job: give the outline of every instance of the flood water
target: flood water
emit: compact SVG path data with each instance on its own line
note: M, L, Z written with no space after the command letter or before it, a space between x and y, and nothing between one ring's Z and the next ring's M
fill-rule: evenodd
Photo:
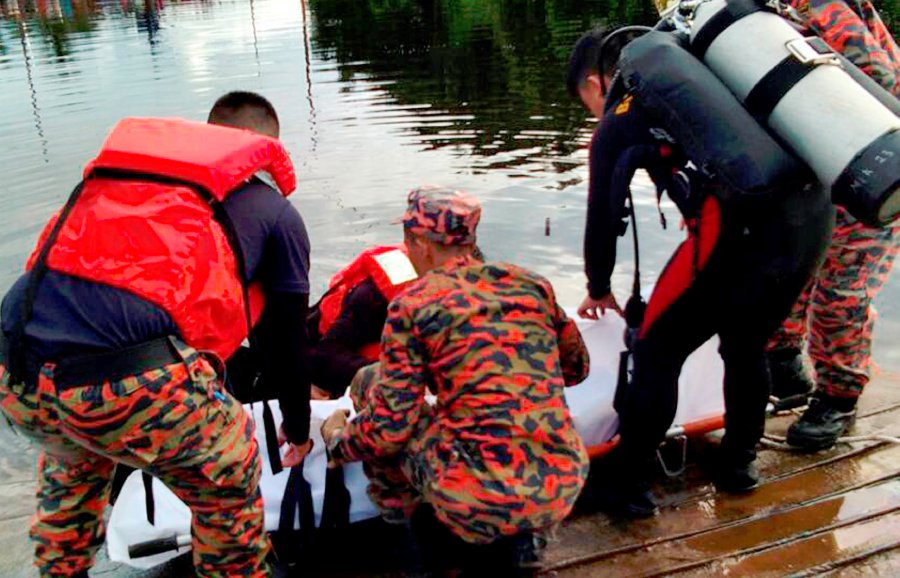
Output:
M516 262L551 278L562 303L575 307L584 294L581 252L587 181L587 145L594 122L564 92L564 67L571 45L584 30L604 21L647 22L653 12L652 1L540 0L146 0L0 0L0 292L17 277L43 223L63 202L110 127L123 116L175 116L203 120L215 99L227 90L256 90L272 100L281 117L282 136L298 168L299 190L291 197L306 221L313 246L312 279L314 298L322 293L329 276L367 244L399 242L400 230L389 222L403 211L406 191L417 184L438 183L466 189L480 197L485 207L479 241L489 258ZM663 232L647 178L637 177L644 283L650 283L681 236L673 206L663 203L671 227ZM900 370L900 281L894 279L878 300L876 359L884 366ZM630 241L622 240L613 289L624 300L631 283Z

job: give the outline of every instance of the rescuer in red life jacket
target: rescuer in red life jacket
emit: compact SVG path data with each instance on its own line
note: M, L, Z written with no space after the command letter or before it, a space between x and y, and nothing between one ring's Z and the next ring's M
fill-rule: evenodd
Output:
M114 128L61 212L47 224L22 276L3 299L0 346L0 409L17 429L40 444L38 506L30 533L36 544L35 564L42 575L85 577L103 540L102 516L116 462L141 469L160 479L192 509L193 560L197 576L269 576L262 498L258 486L261 469L253 425L240 403L225 390L216 369L248 338L261 359L262 379L276 384L285 420L282 434L292 442L291 453L301 456L309 450L309 386L302 367L308 299L309 244L303 220L285 197L296 187L292 163L278 139L278 118L270 102L253 93L230 93L217 101L206 124L170 119L124 119ZM272 187L256 175L266 172L276 184Z
M308 327L310 345L306 359L308 363L307 373L312 384L312 398L331 399L342 397L359 369L379 360L381 336L386 318L389 302L418 277L403 245L395 246L374 246L363 251L348 265L330 279L327 291L320 301L311 308ZM472 255L480 261L485 259L477 245Z
M328 399L342 396L356 373L361 367L378 361L380 350L380 339L390 301L417 276L403 247L376 246L365 250L348 265L331 278L327 292L313 308L309 320L308 331L312 343L307 358L309 367L307 372L313 385L313 397Z

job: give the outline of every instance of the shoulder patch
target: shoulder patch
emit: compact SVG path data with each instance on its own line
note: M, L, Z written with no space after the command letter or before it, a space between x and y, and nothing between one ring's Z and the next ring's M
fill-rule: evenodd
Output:
M614 111L614 115L622 115L626 113L630 110L633 97L631 94L627 94L616 107Z

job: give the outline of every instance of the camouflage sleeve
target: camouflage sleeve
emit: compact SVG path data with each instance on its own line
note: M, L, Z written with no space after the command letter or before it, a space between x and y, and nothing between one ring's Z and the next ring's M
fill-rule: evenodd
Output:
M900 50L873 6L868 0L860 1L861 15L857 13L842 0L795 0L792 4L806 19L810 29L829 44L831 48L840 53L889 91L896 95L900 92L897 67L900 62Z
M424 371L425 364L421 344L416 337L411 314L399 301L393 301L390 306L382 337L380 380L371 385L374 389L367 396L368 402L341 434L340 448L336 453L341 463L396 454L404 448L414 432L425 402L424 398L426 379Z
M550 295L554 310L554 325L556 329L560 358L560 364L566 386L573 386L585 380L589 374L590 359L588 351L578 328L574 320L568 318L565 312L556 302L551 289Z

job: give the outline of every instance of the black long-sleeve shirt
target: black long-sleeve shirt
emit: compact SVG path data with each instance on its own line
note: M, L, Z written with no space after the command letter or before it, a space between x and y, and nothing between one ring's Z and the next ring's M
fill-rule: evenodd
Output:
M610 281L616 260L616 246L619 236L624 233L628 216L626 207L627 187L613 187L613 176L624 153L637 147L650 147L657 149L664 144L672 144L665 131L653 127L647 117L629 94L611 100L591 140L589 166L590 174L584 250L585 272L588 279L588 291L591 298L598 299L609 293L611 289ZM655 169L650 176L659 178ZM657 183L664 188L666 183Z

